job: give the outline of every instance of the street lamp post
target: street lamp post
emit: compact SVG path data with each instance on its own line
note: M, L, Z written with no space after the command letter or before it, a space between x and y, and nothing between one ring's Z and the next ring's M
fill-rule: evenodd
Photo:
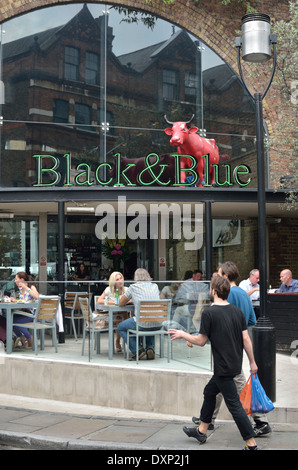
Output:
M258 369L258 375L263 386L267 394L273 402L276 400L276 348L275 329L266 313L267 306L266 243L266 212L265 179L264 138L263 113L262 102L271 84L275 72L276 64L276 35L270 33L270 18L267 14L254 13L243 16L242 21L241 38L236 38L236 42L238 66L241 79L246 89L255 102L256 122L256 141L257 163L258 185L258 260L260 276L260 315L255 326L253 328L253 337L254 353ZM246 83L241 69L240 50L242 47L242 59L249 62L254 62L258 63L268 61L271 57L271 45L273 46L274 56L271 76L267 86L264 92L252 94L249 89Z

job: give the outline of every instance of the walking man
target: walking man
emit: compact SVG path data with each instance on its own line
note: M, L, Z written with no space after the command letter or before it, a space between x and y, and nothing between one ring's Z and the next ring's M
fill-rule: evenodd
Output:
M230 290L230 283L226 278L215 275L211 283L211 290L210 295L213 305L205 309L202 314L200 331L197 336L191 335L181 330L170 329L171 341L182 338L190 343L202 347L210 340L214 362L214 374L204 390L204 399L200 415L200 423L198 427L192 428L184 427L183 431L190 437L196 438L201 444L206 442L208 427L212 420L215 407L217 394L221 392L243 439L246 443L245 450L258 450L255 439L255 432L241 404L235 383L233 378L241 372L243 353L243 347L248 357L251 372L255 374L258 369L254 358L252 345L248 333L245 318L241 310L227 301Z

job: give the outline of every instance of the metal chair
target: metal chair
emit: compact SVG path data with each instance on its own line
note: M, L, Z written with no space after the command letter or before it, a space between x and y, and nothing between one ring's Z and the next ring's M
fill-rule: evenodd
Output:
M101 320L109 320L109 314L104 315L104 314L94 317L93 314L88 297L83 298L79 297L79 302L82 314L84 319L83 330L82 355L84 355L86 332L90 332L90 359L92 359L93 352L94 346L94 338L97 334L96 341L96 345L97 353L100 353L100 333L109 332L108 326L105 328L96 329L96 321L100 319Z
M165 299L153 300L140 300L135 303L136 328L127 330L127 360L129 357L129 340L131 336L135 336L137 345L139 337L154 336L160 336L160 357L164 357L164 337L167 336L167 356L168 362L170 362L171 350L171 345L170 336L167 331L162 325L162 322L170 322L172 299ZM140 330L139 327L142 327L142 324L146 323L146 328L150 328L150 322L155 328L156 322L160 323L160 328L157 330ZM137 364L139 359L138 354L138 346L136 349L136 362Z
M65 292L64 305L64 320L70 320L74 333L75 340L77 341L78 337L77 336L77 332L76 328L75 321L78 321L78 332L79 330L79 322L83 317L80 306L79 301L79 297L83 298L87 298L91 300L92 295L87 292Z
M13 310L12 315L12 326L24 327L27 329L33 329L33 348L36 355L38 354L37 341L37 331L44 333L45 329L52 329L52 335L53 341L55 348L55 352L58 353L58 346L56 326L56 319L57 311L59 306L60 298L59 296L52 296L54 297L39 298L34 314L24 311ZM13 323L13 314L21 314L24 316L32 318L32 322L24 323ZM43 343L43 337L41 337L41 343L40 347L41 351L44 348Z

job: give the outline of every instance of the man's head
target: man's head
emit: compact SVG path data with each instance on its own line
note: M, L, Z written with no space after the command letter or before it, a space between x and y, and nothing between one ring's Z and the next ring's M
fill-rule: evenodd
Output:
M134 280L137 281L151 281L152 279L150 275L147 270L142 268L139 268L135 271L134 276Z
M194 281L198 281L202 280L202 271L200 270L194 270L193 273L192 277Z
M230 284L227 278L226 277L222 277L219 275L214 275L211 282L210 291L210 297L212 302L216 296L222 300L226 300L229 294L230 290Z
M232 282L236 282L236 281L239 276L239 272L237 267L236 264L230 261L227 261L219 266L218 270L218 274L222 277L226 277L229 281L230 283Z
M252 285L256 285L259 281L259 276L260 278L259 271L258 269L254 269L250 271L249 279Z
M287 286L289 286L292 280L292 273L289 269L285 269L281 271L280 275L280 279L281 283Z

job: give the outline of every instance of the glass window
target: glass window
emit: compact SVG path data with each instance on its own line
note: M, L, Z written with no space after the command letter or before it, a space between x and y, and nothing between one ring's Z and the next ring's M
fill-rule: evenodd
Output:
M39 264L38 247L38 229L39 231L38 217L22 216L15 216L9 219L4 219L0 217L0 244L1 248L0 253L0 287L6 295L10 295L10 291L15 290L14 278L17 273L24 271L34 276L38 275Z
M95 85L99 85L99 59L98 55L91 52L86 52L86 66L85 75L86 83Z
M164 69L163 72L163 97L164 99L173 100L177 100L178 98L178 75L176 71L172 70Z
M257 174L255 151L255 114L253 100L248 96L235 72L203 42L182 29L176 28L174 34L171 23L159 19L152 30L142 24L126 23L124 10L104 5L104 10L99 10L96 4L71 4L63 6L49 7L35 11L6 22L3 38L3 78L6 89L7 102L2 111L4 123L1 129L1 153L0 184L8 186L32 186L36 181L34 174L37 165L33 155L44 149L52 149L62 155L72 154L72 171L80 161L113 164L115 151L122 157L140 159L155 151L159 155L175 152L176 148L170 144L170 137L163 131L169 125L165 122L164 114L170 122L193 120L188 124L203 129L208 139L214 139L225 164L231 165L231 173L239 164L246 164L254 176L250 187L256 186ZM225 176L225 169L222 164L219 169L219 183ZM59 146L57 146L57 127L55 123L66 124L59 127ZM17 171L12 171L11 160L16 162ZM102 122L109 122L109 128L102 127ZM35 54L38 46L44 54ZM81 133L77 129L93 131Z
M185 74L185 96L187 97L191 97L191 98L195 96L197 92L198 80L196 74L192 72L187 71Z
M65 62L64 67L65 75L65 79L77 81L79 80L79 75L80 55L79 50L76 48L68 46L66 46L65 49Z
M77 103L75 103L75 123L83 125L82 127L84 128L84 126L89 126L91 123L91 110L89 106L83 104ZM84 129L89 130L88 127Z
M54 122L67 123L68 121L69 106L67 101L58 99L53 100L53 120Z

